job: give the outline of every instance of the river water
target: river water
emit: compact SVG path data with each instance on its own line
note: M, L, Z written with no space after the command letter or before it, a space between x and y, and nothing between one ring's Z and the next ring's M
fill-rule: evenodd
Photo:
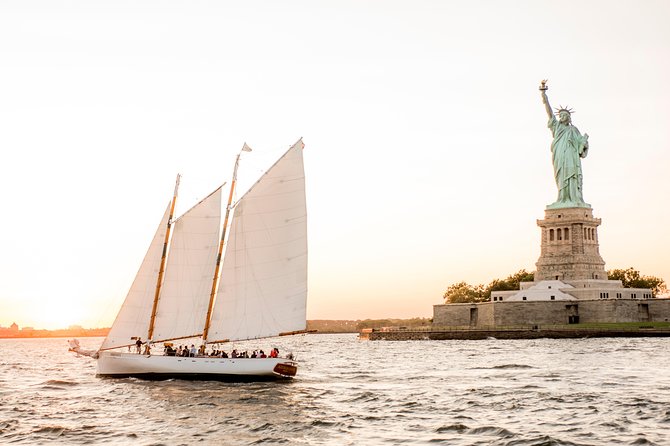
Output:
M328 335L322 334L235 345L238 349L278 346L282 352L292 350L302 363L297 378L289 382L231 383L95 378L95 361L68 353L66 339L0 339L0 444L106 444L183 445L200 444L243 445L271 444L308 445L670 445L670 339L628 339L436 341L377 342L359 341L355 335ZM101 338L81 339L82 348L98 348Z

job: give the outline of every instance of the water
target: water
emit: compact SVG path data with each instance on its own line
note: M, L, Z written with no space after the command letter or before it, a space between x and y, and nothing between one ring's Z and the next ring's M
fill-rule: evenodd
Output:
M149 445L212 444L239 445L275 444L302 445L664 445L670 444L670 339L630 339L438 341L380 342L359 341L355 335L308 335L257 344L264 349L275 345L285 352L290 345L302 363L297 379L286 383L228 383L212 382L119 380L95 378L95 361L68 353L65 339L0 340L0 444L131 444ZM82 348L98 348L101 339L81 339Z

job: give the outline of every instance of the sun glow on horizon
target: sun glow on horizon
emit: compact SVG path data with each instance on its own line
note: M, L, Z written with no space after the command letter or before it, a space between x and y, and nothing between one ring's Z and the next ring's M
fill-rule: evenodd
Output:
M14 321L20 328L29 327L39 330L41 329L50 330L66 329L72 326L85 326L85 321L88 315L82 306L67 301L59 302L50 301L48 302L34 302L24 312L23 316Z

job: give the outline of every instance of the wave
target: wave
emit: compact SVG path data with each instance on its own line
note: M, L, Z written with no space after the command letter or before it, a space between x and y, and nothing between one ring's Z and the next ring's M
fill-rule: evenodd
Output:
M466 425L458 423L450 425L446 426L442 426L436 429L435 432L439 433L452 432L462 433L470 429Z
M650 441L645 438L639 438L637 439L630 444L635 446L640 445L654 445L656 444Z
M46 425L48 426L43 426L33 429L31 433L37 435L44 435L51 438L54 437L59 437L71 434L76 434L82 431L79 429L73 429L65 426L53 425Z
M499 365L488 367L472 367L471 370L484 370L507 369L534 369L535 367L523 364L501 364L503 365Z
M337 426L341 424L338 422L328 421L322 420L316 419L318 420L313 420L310 424L315 427L328 427Z
M45 386L75 386L79 385L79 383L71 381L59 380L55 379L51 379L41 383L40 385Z
M516 439L505 443L505 446L590 446L589 444L579 443L557 439L550 436L543 436L527 439Z
M261 438L249 444L269 444L286 443L290 443L291 441L287 439L274 437L268 437L264 438Z
M505 364L503 365L493 366L492 369L531 369L536 368L531 366L523 364Z
M500 427L492 426L481 426L483 427L473 428L468 430L466 434L475 435L489 435L506 438L516 435L506 429Z
M261 425L250 430L252 432L259 432L265 430L271 429L274 426L270 423L265 423Z
M19 420L13 419L9 419L11 420L0 421L0 434L11 431L19 425Z
M352 398L346 400L343 402L368 402L377 401L381 398L376 394L372 392L366 391Z

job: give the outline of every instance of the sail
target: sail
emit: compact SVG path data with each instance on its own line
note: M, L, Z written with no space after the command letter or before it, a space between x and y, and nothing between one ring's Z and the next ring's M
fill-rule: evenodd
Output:
M124 302L107 336L101 345L101 350L134 344L130 337L146 337L152 310L153 302L167 228L170 210L170 203L165 212L143 261Z
M196 336L202 334L210 297L218 248L221 216L221 186L219 188L175 221L165 276L158 304L153 339L157 341Z
M304 172L302 151L304 144L299 141L285 153L235 205L233 220L229 234L208 338L212 341L250 339L274 336L282 333L306 329L307 261L306 206Z

